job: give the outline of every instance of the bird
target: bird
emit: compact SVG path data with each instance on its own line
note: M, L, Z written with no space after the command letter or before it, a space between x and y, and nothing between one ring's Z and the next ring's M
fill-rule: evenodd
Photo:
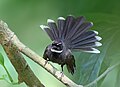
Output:
M62 71L63 73L63 66L66 65L68 72L72 74L73 75L75 73L76 67L74 53L73 55L72 51L77 51L91 53L100 53L100 51L96 48L103 45L101 44L103 43L98 42L102 39L99 35L98 37L98 32L94 30L90 30L90 29L93 25L93 23L86 20L87 19L83 16L75 17L71 15L68 15L66 18L62 17L58 17L57 21L55 22L54 20L50 19L47 20L47 25L40 25L41 29L45 31L48 35L49 37L52 41L52 43L48 45L45 49L43 56L43 57L46 61L50 61L57 64L61 65Z

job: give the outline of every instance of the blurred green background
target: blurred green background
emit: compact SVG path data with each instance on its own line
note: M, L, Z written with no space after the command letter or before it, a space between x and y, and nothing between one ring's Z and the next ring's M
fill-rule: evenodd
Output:
M98 71L99 74L103 72L106 68L120 60L120 54L119 56L120 50L120 20L120 0L0 0L0 19L8 23L10 29L15 32L15 33L21 41L22 42L33 50L41 56L42 56L43 53L46 46L51 42L47 34L40 29L39 25L44 24L46 24L47 19L50 18L55 20L56 21L59 16L61 16L65 17L70 14L71 14L77 17L82 15L86 17L86 19L93 22L94 23L94 27L92 29L99 31L100 36L104 39L102 41L103 45L104 46L99 49L103 52L102 53L98 55L103 60L101 64L98 68L100 68L99 73ZM40 80L46 87L65 87L62 83L57 80L45 70L35 63L28 58L26 56L25 58L32 69L36 75ZM119 73L119 67L118 67L108 74L105 79L102 79L100 87L119 87L118 83L120 84L119 82L120 78ZM89 54L81 54L78 56L79 52L76 56L77 63L77 67L78 69L75 74L75 75L71 76L67 71L65 67L64 73L68 76L74 81L79 84L82 83L84 84L84 80L83 82L81 81L82 75L80 71L80 69L82 70L80 66L82 63L80 58L86 57L86 61L87 60L91 59L87 57L92 56ZM17 82L17 74L14 68L7 57L1 46L0 49L0 53L2 53L5 58L5 64L7 68L14 80L15 81ZM19 85L14 85L10 84L4 80L0 80L0 86L3 87L28 87L23 83ZM0 66L0 77L6 73L1 65ZM61 67L59 65L51 63L57 67L61 71Z

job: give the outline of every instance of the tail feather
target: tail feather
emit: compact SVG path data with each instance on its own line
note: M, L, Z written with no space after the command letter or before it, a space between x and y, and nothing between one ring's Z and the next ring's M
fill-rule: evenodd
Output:
M94 50L90 47L84 48L81 49L76 47L74 50L77 51L82 51L80 50L85 51L92 51Z
M94 53L100 53L100 51L95 48L91 48L92 50L93 51L87 50L83 50L83 52Z
M99 34L95 31L88 31L80 35L80 37L78 37L78 38L71 41L70 47L73 47L70 49L78 49L89 48L92 47L90 48L94 47L97 47L103 45L99 42L97 41L99 41L103 38L100 37L95 35Z
M82 24L74 35L75 36L71 37L71 40L73 40L80 37L81 35L82 34L87 31L87 30L93 26L93 23L89 22L86 22Z
M77 49L73 49L76 51L81 51L91 53L100 53L100 51L95 48L87 47L89 48L84 48L80 49L79 48Z
M65 36L64 37L65 39L67 35L68 35L72 28L75 22L75 18L72 16L68 16L67 19L68 17L68 21L66 21L66 26L65 27L67 31Z
M92 42L90 43L83 44L81 45L78 44L76 45L77 44L73 45L74 50L75 49L79 49L83 48L94 47L95 46L95 42Z
M79 36L78 38L71 40L71 44L72 42L74 44L86 39L93 37L97 35L94 31L88 31L84 33Z
M80 26L84 23L85 19L83 16L79 16L81 17L76 18L75 23L73 26L72 28L71 26L71 29L69 33L69 35L68 33L66 38L68 38L66 39L73 37L74 36L76 32L78 32Z
M72 45L79 46L90 43L95 42L98 40L94 37L92 37L87 39L86 39L76 43L73 42Z
M41 28L46 31L46 32L52 41L55 39L54 35L50 28L49 27L44 25L40 25Z
M65 40L66 35L70 33L68 32L72 29L71 28L74 24L74 20L76 19L72 16L67 16L66 20L65 21L64 31L63 29L62 33L62 38L64 38Z
M59 32L55 22L53 20L49 19L47 21L48 25L50 28L56 40L57 38L58 40L58 32Z
M59 17L57 23L58 23L58 27L59 35L58 33L59 37L60 39L62 35L62 33L63 29L64 31L65 19L63 17Z
M72 43L71 46L72 47L74 47L71 49L80 49L87 48L90 47L88 48L92 47L91 48L100 46L103 45L99 42L97 42L101 39L98 40L96 37L92 37L87 39L86 39L76 43Z
M93 42L89 43L81 45L75 46L74 49L79 49L91 47L92 48L93 47L97 47L103 45L99 42Z

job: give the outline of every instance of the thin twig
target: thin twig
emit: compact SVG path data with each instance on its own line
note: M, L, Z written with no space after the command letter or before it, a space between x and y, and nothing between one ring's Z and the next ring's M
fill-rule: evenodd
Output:
M22 43L20 42L16 35L12 35L14 34L8 27L7 24L2 21L0 23L1 26L6 26L3 28L0 27L0 31L7 33L6 36L8 40L9 38L10 43L16 46L20 52L21 52L27 56L35 62L41 66L54 76L56 78L64 84L69 87L84 87L82 85L78 85L68 78L67 76L63 75L62 79L61 76L61 72L59 71L50 64L48 62L45 66L46 61L41 57L37 54ZM5 41L4 39L4 43L8 43ZM12 39L11 37L12 36Z
M117 67L119 64L120 66L120 62L118 63L117 63L114 65L113 65L110 67L105 71L103 71L105 72L101 74L97 79L85 86L83 87L89 87L93 85L103 78L104 77L111 71Z

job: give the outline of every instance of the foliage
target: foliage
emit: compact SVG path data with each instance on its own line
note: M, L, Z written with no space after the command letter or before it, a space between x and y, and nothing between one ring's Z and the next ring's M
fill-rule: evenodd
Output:
M3 67L4 65L4 59L1 53L0 54L0 63Z
M14 85L13 80L6 67L4 64L4 58L2 54L0 52L0 63L3 67L5 70L7 74L9 79L11 82L12 83L13 83ZM6 80L8 83L9 81L8 82L6 78L8 77L6 75L2 75L2 78L1 76L0 80Z

